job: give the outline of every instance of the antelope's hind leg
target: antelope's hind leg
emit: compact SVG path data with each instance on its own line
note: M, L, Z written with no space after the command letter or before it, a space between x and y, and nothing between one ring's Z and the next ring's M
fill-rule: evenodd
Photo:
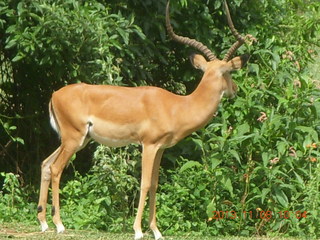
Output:
M79 146L76 142L70 141L67 143L63 143L60 148L61 148L60 153L56 160L51 166L50 168L51 172L52 190L52 215L54 224L56 225L57 233L61 233L65 231L65 227L62 223L60 216L60 209L59 192L59 188L61 176L63 171L69 160L72 156L75 153L79 150Z
M48 225L46 219L46 208L48 196L48 191L51 180L51 172L50 168L54 161L56 160L60 153L60 147L59 147L47 158L42 162L41 169L41 181L39 199L38 205L37 209L38 213L37 217L41 225L41 231L43 232L47 230L48 229Z

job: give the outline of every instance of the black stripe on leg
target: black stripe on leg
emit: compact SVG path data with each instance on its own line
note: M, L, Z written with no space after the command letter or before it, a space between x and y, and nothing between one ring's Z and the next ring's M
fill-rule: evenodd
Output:
M37 207L37 212L39 213L43 211L43 209L41 205Z
M51 215L54 216L55 214L55 206L52 206L52 208Z

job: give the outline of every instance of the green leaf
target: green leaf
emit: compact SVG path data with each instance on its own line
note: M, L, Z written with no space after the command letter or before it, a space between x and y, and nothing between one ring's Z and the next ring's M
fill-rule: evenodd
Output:
M287 208L288 206L288 199L286 195L283 190L278 190L280 189L275 188L275 196L277 200L282 206L282 207Z
M239 126L237 128L238 133L236 134L239 136L243 136L244 134L249 132L250 131L250 127L248 123L243 123L245 124L242 124Z
M15 39L10 40L5 46L5 49L9 49L16 46L17 44L17 40Z
M215 1L214 8L215 10L220 8L221 6L221 1Z
M256 133L252 133L252 134L240 136L234 137L230 139L230 142L236 142L240 143L245 140L248 139L252 138L256 136Z
M192 143L193 141L197 146L199 149L203 149L203 141L200 139L194 138L190 138L192 139Z
M24 2L19 2L17 6L17 11L20 16L23 12L25 12L26 11L23 6Z
M261 203L263 204L265 199L267 195L271 190L269 188L265 188L262 190L261 197Z
M266 167L268 165L271 158L267 152L263 152L265 153L262 153L263 166Z
M232 197L233 195L233 187L231 181L229 177L225 177L225 175L222 180L222 183L224 186L229 192Z
M198 163L200 162L193 161L189 161L187 162L181 167L179 172L181 173L187 170L188 169L195 167L202 167L202 164Z
M242 0L235 0L236 6L239 7L240 7L241 3L244 1Z
M133 32L134 32L143 40L147 39L146 38L146 35L142 32L141 28L137 26L134 26Z
M318 134L316 130L315 132L315 129L311 127L303 126L297 126L296 129L297 130L301 131L305 133L308 133L312 138L314 142L318 142Z
M11 126L10 125L9 130L16 130L18 128L15 126Z
M277 145L277 149L279 154L281 155L285 154L286 150L287 152L288 147L287 143L284 141L280 141L282 142L278 142Z
M12 59L12 62L17 62L24 58L26 56L18 54Z
M120 35L122 39L125 43L127 46L129 42L129 36L128 32L123 30L124 29L118 28L117 30Z
M24 140L22 138L18 137L13 140L20 143L23 145L25 144Z
M295 171L293 171L295 175L297 180L300 184L304 186L304 182L300 175Z
M232 149L228 151L230 152L229 153L237 160L240 165L241 165L241 162L239 154L236 150Z
M214 216L213 215L213 211L217 210L216 209L216 206L214 202L213 201L211 202L207 205L207 209L206 213L207 211L207 216L210 217Z
M216 158L212 158L211 160L212 166L211 164L212 169L214 169L223 161Z

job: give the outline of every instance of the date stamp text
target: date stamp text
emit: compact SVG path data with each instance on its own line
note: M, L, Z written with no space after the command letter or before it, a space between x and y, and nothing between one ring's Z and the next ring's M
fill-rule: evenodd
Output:
M270 220L274 218L286 219L293 218L299 219L306 218L307 218L307 211L281 211L275 212L268 210L265 211L260 209L255 210L238 212L232 210L230 211L214 211L212 212L213 216L208 219L210 221L214 220L229 219L234 219L238 218L247 219L261 219Z

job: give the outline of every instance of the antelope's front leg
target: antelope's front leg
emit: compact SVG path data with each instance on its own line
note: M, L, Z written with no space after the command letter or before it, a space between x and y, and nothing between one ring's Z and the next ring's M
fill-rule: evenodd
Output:
M143 235L141 226L141 222L145 203L146 196L150 189L153 175L153 169L156 156L159 149L156 146L152 145L143 145L142 156L142 170L141 183L140 196L138 208L133 228L135 232L135 239L142 239Z
M163 153L164 150L160 149L157 154L155 160L155 161L152 172L152 177L151 186L149 192L149 209L150 207L149 219L150 229L153 231L154 237L156 240L164 238L162 236L162 235L157 226L156 219L156 194L158 186L160 164Z

